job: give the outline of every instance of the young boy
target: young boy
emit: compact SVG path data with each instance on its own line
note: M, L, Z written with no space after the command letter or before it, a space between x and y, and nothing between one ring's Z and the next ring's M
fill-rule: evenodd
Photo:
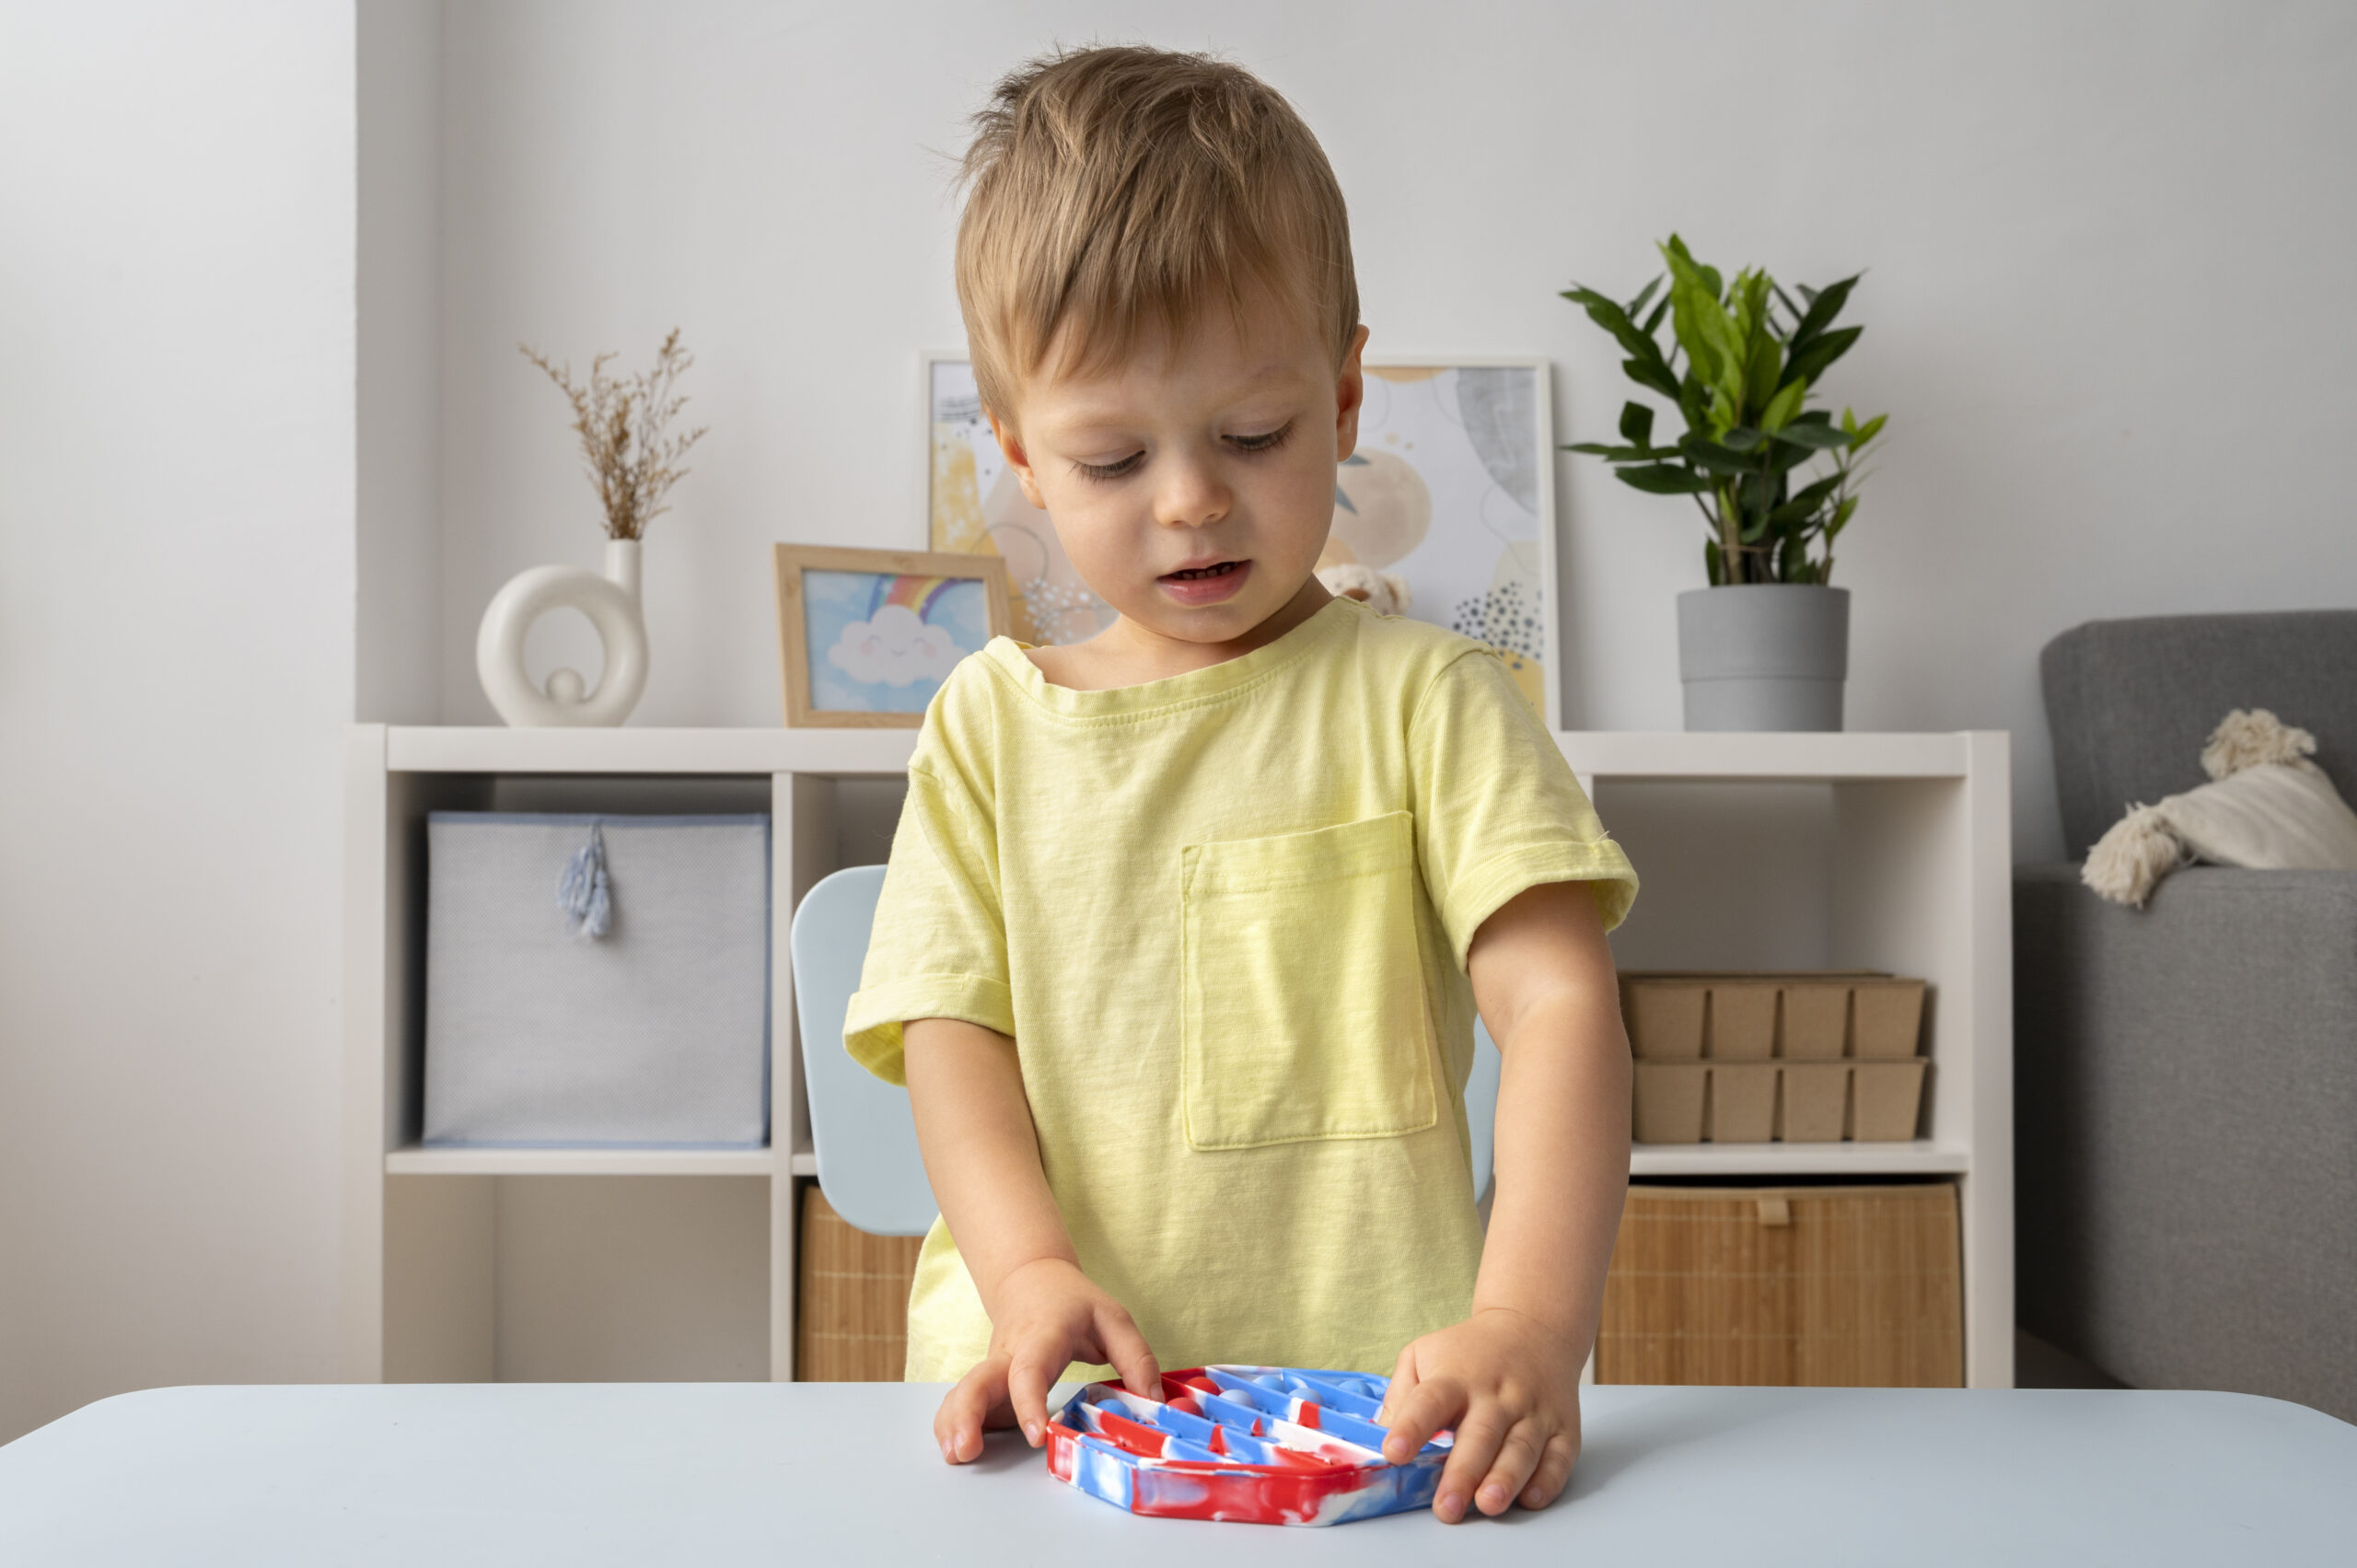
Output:
M1119 614L1085 644L1039 648L1001 636L958 665L927 712L845 1041L870 1070L908 1086L940 1218L923 1244L910 1303L908 1377L957 1381L935 1422L946 1460L977 1458L983 1427L1015 1423L1041 1444L1051 1385L1109 1363L1133 1390L1159 1395L1159 1369L1221 1361L1390 1372L1387 1456L1404 1460L1438 1428L1457 1434L1434 1506L1445 1520L1551 1501L1578 1452L1578 1390L1626 1182L1630 1069L1605 932L1627 912L1637 880L1492 649L1328 593L1314 575L1361 405L1363 344L1342 197L1317 141L1280 97L1241 69L1202 57L1121 47L1051 56L1002 82L969 156L957 274L980 389L1002 448L1081 575ZM1504 1058L1487 1243L1472 1193L1464 1100L1476 1004Z

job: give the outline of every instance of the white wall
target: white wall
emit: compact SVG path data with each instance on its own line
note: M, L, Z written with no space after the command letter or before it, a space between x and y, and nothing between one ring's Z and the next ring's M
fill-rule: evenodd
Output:
M355 717L366 722L432 724L438 714L441 619L440 434L441 194L440 6L424 0L357 0L357 447Z
M354 35L349 8L290 4L12 5L0 11L0 1441L96 1398L150 1384L324 1377L334 1350L341 725L352 714L354 671Z
M648 545L655 672L635 723L757 725L779 718L768 541L913 544L923 538L916 354L962 341L947 265L955 218L941 158L997 73L1051 42L1131 40L1225 50L1288 92L1324 140L1348 193L1373 352L1541 353L1556 358L1565 438L1608 434L1624 392L1610 344L1554 293L1573 278L1628 293L1649 276L1649 242L1677 227L1709 258L1813 282L1871 267L1851 311L1869 331L1829 391L1894 420L1836 576L1854 591L1852 727L2009 727L2016 738L2019 850L2033 858L2061 852L2035 659L2046 638L2093 616L2357 603L2357 558L2333 452L2357 410L2347 374L2357 322L2341 272L2357 241L2357 196L2344 165L2357 140L2357 12L2339 5L1586 5L935 4L886 6L517 3L453 7L446 32L443 716L490 719L471 670L472 629L499 582L539 561L596 562L598 527L556 395L514 353L518 338L581 361L603 347L643 360L675 322L701 358L688 384L712 433ZM1679 725L1672 596L1701 582L1701 533L1690 514L1567 459L1562 470L1573 719L1599 728ZM535 655L595 645L547 632Z
M99 1395L152 1383L322 1377L332 1368L339 729L351 716L487 721L470 670L474 622L499 581L539 561L597 559L596 518L556 395L513 354L518 338L581 361L600 346L643 355L676 322L702 358L689 387L714 431L649 547L656 675L636 723L761 725L778 718L768 541L915 542L922 537L916 354L958 343L944 155L998 71L1051 41L1129 38L1229 51L1291 93L1326 141L1353 201L1365 306L1378 352L1538 352L1556 357L1565 436L1606 429L1622 393L1608 345L1552 293L1572 278L1628 289L1646 276L1646 242L1677 226L1711 257L1814 280L1871 264L1855 312L1871 331L1833 389L1897 418L1840 577L1859 594L1852 719L1860 727L2006 726L2017 734L2023 851L2059 849L2033 661L2043 639L2087 616L2357 602L2357 561L2333 464L2357 406L2351 390L2357 14L2337 6L1324 5L1127 5L385 4L10 4L0 19L0 1440ZM1677 724L1671 595L1699 579L1695 531L1676 511L1572 463L1562 469L1575 718L1599 727Z

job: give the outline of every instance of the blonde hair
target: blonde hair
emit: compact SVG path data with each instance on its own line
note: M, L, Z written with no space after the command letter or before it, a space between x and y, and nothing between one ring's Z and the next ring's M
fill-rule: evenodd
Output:
M1086 376L1111 367L1152 328L1178 334L1221 301L1240 319L1253 286L1269 289L1327 340L1339 368L1359 321L1344 198L1318 141L1283 98L1244 69L1207 55L1123 46L1052 52L1006 75L981 112L961 170L970 193L957 238L956 280L981 401L1006 420L1022 380L1041 369L1061 328L1074 329L1058 354L1060 368Z

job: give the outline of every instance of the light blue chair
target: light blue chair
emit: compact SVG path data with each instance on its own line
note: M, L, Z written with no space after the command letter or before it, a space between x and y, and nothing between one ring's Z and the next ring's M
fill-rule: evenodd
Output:
M855 1062L843 1048L843 1026L849 1001L856 992L886 868L881 865L849 867L823 878L807 891L792 919L790 950L808 1108L819 1183L831 1208L848 1223L873 1235L912 1236L926 1233L938 1211L921 1162L909 1098L904 1089L887 1084Z
M842 1045L848 1002L857 988L886 867L867 865L835 872L808 889L792 921L790 948L808 1108L820 1185L835 1213L861 1230L881 1235L913 1236L926 1232L938 1211L922 1167L908 1096L855 1063ZM1466 1092L1476 1199L1487 1196L1492 1179L1493 1121L1503 1062L1485 1028L1477 1018L1475 1055Z

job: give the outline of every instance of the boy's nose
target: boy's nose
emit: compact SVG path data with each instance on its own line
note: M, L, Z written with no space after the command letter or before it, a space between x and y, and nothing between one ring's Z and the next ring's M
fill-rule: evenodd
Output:
M1177 526L1199 526L1217 520L1225 516L1232 505L1232 496L1226 486L1202 463L1181 462L1169 465L1155 499L1157 521Z

